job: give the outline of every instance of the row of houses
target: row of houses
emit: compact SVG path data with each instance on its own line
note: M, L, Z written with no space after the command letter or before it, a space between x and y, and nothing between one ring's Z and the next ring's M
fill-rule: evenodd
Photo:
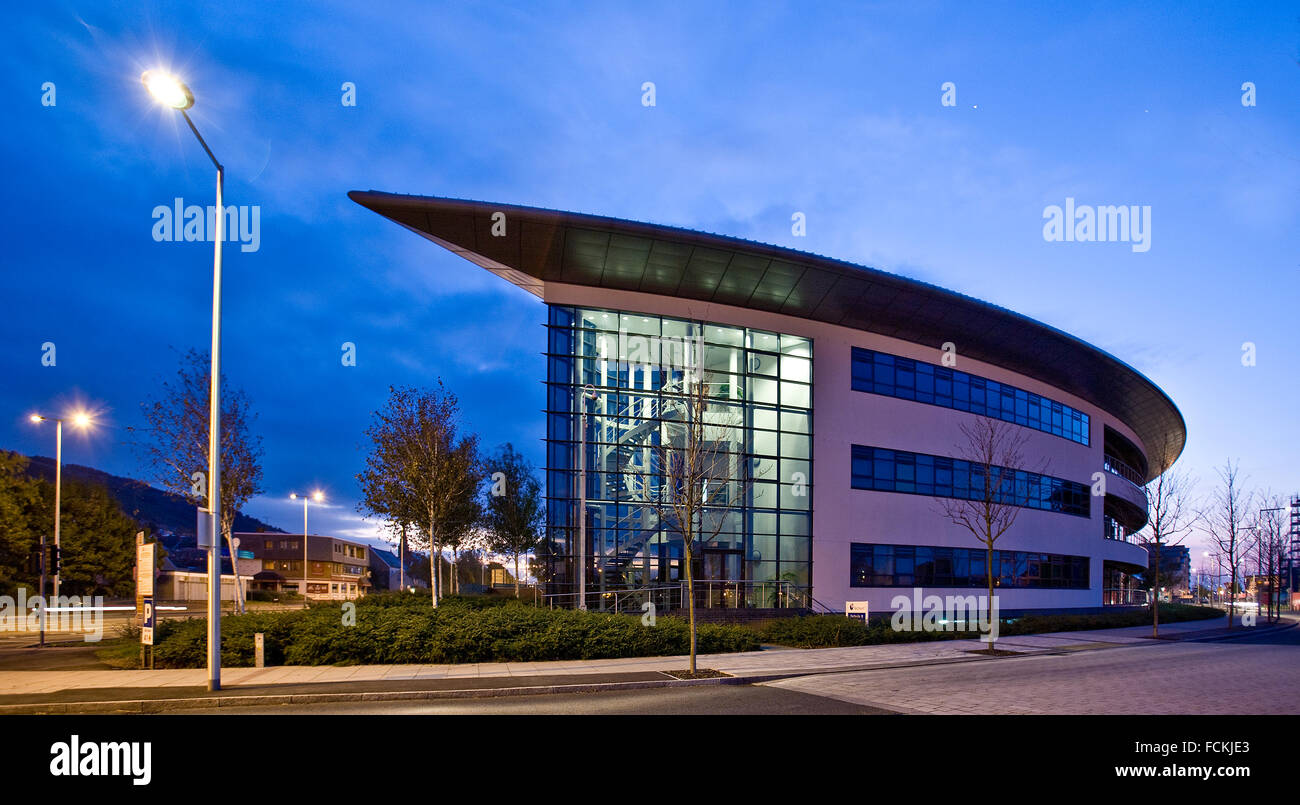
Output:
M236 571L242 588L247 591L288 592L304 594L311 600L352 600L375 590L397 589L403 579L407 586L427 587L427 583L411 574L409 556L404 574L398 558L393 552L356 541L327 535L308 535L304 553L304 536L272 532L243 532L235 534L237 555L233 566L227 550L222 553L222 600L234 600ZM207 596L206 554L179 541L169 547L155 583L156 595L160 600L204 600Z

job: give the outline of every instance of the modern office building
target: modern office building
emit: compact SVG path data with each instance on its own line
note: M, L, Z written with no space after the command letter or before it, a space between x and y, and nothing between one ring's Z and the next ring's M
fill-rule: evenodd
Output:
M976 595L985 584L985 551L973 536L943 515L942 500L969 499L981 466L971 461L965 426L990 416L1024 441L1023 465L1006 469L1021 501L1013 527L996 542L994 566L1002 612L1097 608L1137 601L1135 575L1147 568L1147 553L1131 537L1148 519L1143 484L1180 455L1185 439L1185 423L1172 401L1143 375L1114 357L1064 332L988 303L896 275L802 252L679 228L511 205L354 191L353 200L538 296L548 306L546 400L547 588L554 594L574 593L583 575L589 607L625 589L668 589L684 580L682 538L664 510L664 444L681 443L692 378L706 378L710 400L703 418L728 465L725 503L701 514L700 526L708 536L694 569L709 606L774 607L795 605L842 611L847 602L868 602L873 613L889 612L894 597L921 586L929 594Z

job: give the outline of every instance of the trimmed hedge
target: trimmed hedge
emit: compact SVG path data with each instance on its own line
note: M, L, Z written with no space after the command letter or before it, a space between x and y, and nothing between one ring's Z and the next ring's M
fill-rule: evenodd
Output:
M355 602L355 625L343 626L344 611L339 602L314 604L305 610L255 612L222 618L222 664L231 667L248 667L254 663L254 633L265 633L266 665L424 664L591 659L680 655L689 652L689 628L684 618L660 617L655 627L642 627L639 616L538 608L505 596L446 597L435 611L424 594L389 593L366 596ZM887 617L865 623L836 614L770 620L759 627L697 623L698 652L702 654L754 651L763 643L802 648L842 647L974 637L974 632L922 632L893 630ZM200 668L206 664L206 619L163 620L156 630L155 663L158 668ZM1083 615L1039 615L1022 617L1001 625L1001 636L1064 631L1150 625L1150 609ZM1162 623L1224 617L1218 609L1165 603L1160 610Z
M229 668L254 664L254 633L265 632L266 665L426 664L585 659L675 655L689 652L689 625L679 618L659 618L655 627L642 626L638 616L541 609L505 598L445 599L435 611L424 596L373 596L356 601L355 625L343 626L343 609L338 604L316 604L306 610L244 614L222 618L222 663ZM161 622L156 635L155 660L157 668L202 668L206 662L206 619L189 619ZM758 635L742 627L698 623L697 634L699 653L729 653L759 649Z
M760 629L760 636L764 643L803 648L844 647L866 645L976 637L976 632L940 632L894 631L888 618L873 619L868 623L838 615L814 615L769 621ZM1001 623L999 636L1007 636L1064 631L1149 626L1153 620L1151 610L1139 609L1081 615L1029 615ZM1209 607L1163 603L1160 608L1161 624L1224 617L1220 610Z

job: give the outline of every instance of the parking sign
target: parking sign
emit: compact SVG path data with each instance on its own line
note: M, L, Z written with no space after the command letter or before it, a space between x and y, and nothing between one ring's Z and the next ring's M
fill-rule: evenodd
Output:
M143 606L144 618L141 633L142 644L152 646L154 643L154 626L155 616L154 599L151 597L145 597Z

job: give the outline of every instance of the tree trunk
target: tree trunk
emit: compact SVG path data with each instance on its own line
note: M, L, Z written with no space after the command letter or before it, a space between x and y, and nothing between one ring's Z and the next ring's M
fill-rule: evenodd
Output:
M696 627L695 604L693 592L693 551L689 549L684 550L686 575L687 581L689 636L689 672L693 675L696 671Z
M994 611L993 604L993 549L991 541L986 545L987 555L986 561L987 595L987 599L986 603L990 630L990 636L992 636ZM988 648L991 654L995 651L995 638L988 641Z
M514 569L515 591L515 597L518 599L520 595L519 564L519 555L517 551L514 555Z
M1230 584L1228 589L1227 622L1227 627L1230 631L1233 627L1233 616L1235 608L1236 567L1234 563L1230 571Z
M439 598L441 577L440 566L440 546L431 538L430 546L431 584L431 591L433 607L437 607ZM431 537L434 532L431 523L430 531Z
M1155 542L1155 568L1152 589L1154 595L1153 610L1153 638L1158 637L1159 615L1160 591L1159 581L1160 575L1160 543L1158 539Z
M222 529L231 558L234 587L235 611L241 614L245 612L244 595L239 576L237 554L233 542L233 520L230 525L222 524Z

